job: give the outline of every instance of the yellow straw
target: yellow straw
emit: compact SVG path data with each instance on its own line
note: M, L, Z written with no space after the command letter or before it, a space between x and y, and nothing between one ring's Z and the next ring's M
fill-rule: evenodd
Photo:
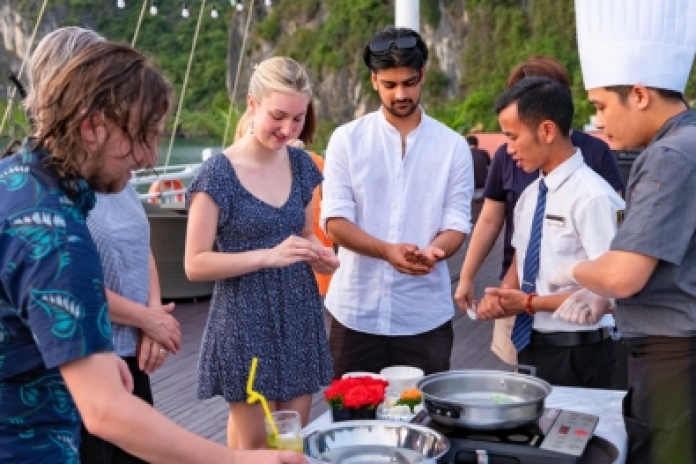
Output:
M253 390L253 386L258 362L258 357L253 357L252 360L251 367L246 390L248 395L247 402L249 405L260 401L266 417L271 427L273 434L277 436L279 435L278 430L265 398L263 395Z

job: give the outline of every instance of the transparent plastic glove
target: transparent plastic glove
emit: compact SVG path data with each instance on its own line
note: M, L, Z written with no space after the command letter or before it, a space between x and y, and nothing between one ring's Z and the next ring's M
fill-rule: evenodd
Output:
M592 325L597 323L603 315L612 311L614 305L612 299L601 297L588 290L583 288L570 295L558 309L554 312L552 317L556 319L561 319L571 323L582 325Z
M548 282L550 287L554 292L563 287L574 286L578 284L573 274L574 269L577 264L582 261L572 261L567 263L549 277Z

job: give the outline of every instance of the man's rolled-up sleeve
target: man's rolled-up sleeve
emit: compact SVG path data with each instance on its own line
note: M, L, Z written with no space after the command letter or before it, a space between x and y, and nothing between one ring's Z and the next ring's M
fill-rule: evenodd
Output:
M340 217L354 223L356 219L356 211L348 155L349 144L346 133L339 128L332 134L327 147L324 171L324 181L322 187L321 216L320 225L325 232L327 219Z
M453 161L449 172L445 196L445 200L441 226L439 231L453 230L468 234L471 232L471 204L474 187L474 182L472 158L469 148L465 143L461 142L456 148L453 157Z

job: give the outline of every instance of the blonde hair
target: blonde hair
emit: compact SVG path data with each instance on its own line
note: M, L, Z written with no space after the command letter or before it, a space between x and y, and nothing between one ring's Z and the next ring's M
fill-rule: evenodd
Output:
M81 51L91 45L106 41L103 37L91 30L78 27L65 27L56 30L45 36L39 43L32 56L29 70L30 90L24 101L24 106L30 117L35 118L37 114L37 93L44 91L47 82L54 78L67 63Z
M250 125L251 121L251 113L248 109L244 114L243 113L237 122L234 139L235 142L241 139L246 133Z
M263 61L256 66L249 83L249 93L257 103L274 92L293 93L304 93L310 98L305 119L305 123L301 133L298 138L307 144L311 142L316 128L316 119L312 99L312 89L307 74L301 65L291 58L285 57L273 57Z

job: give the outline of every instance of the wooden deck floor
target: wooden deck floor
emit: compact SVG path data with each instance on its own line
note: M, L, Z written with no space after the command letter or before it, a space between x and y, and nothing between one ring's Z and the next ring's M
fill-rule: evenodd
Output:
M183 335L181 351L175 356L171 356L162 368L151 377L156 408L181 425L200 435L221 443L226 442L226 423L228 415L228 404L220 397L200 402L196 397L196 369L201 336L205 325L209 303L208 300L178 302L174 313L181 323ZM493 323L473 321L462 315L458 309L453 308L455 337L451 360L452 369L476 368L491 369L504 369L506 365L499 360L490 350L490 345ZM494 249L485 262L475 281L477 299L486 286L497 285L502 253L502 238L499 238ZM461 250L448 261L454 290L468 243L465 243ZM320 393L314 396L310 419L314 419L326 411L326 406Z

